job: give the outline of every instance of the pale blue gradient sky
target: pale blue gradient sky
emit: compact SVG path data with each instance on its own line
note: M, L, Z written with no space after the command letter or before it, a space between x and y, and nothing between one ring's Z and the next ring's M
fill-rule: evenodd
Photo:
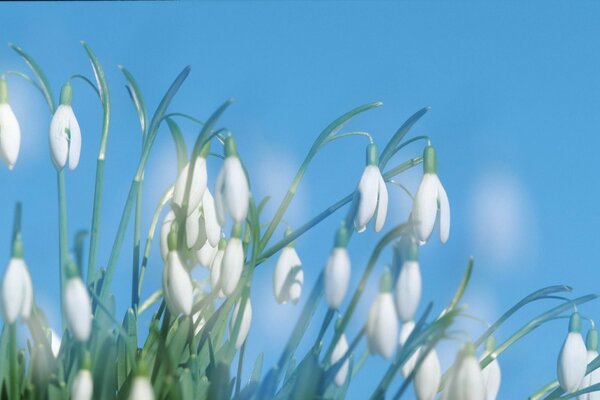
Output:
M235 96L236 102L221 120L235 135L252 178L255 197L273 194L272 211L316 135L334 118L359 104L380 99L386 106L359 117L349 128L370 131L381 146L410 114L427 104L433 108L411 133L431 135L439 153L439 172L448 192L453 210L451 239L444 247L434 241L422 250L423 296L441 310L452 294L470 255L475 255L475 271L466 298L474 313L490 321L527 293L549 284L571 284L581 294L597 290L599 253L597 164L600 118L600 4L592 2L468 2L431 2L223 3L1 4L0 41L17 43L37 58L49 77L56 92L71 73L92 74L79 40L87 40L104 65L112 93L113 117L109 137L99 263L105 265L139 153L140 139L138 124L117 65L122 63L136 76L146 96L149 111L153 111L166 87L185 65L192 64L192 72L170 109L206 118L223 100ZM7 260L13 202L23 200L25 253L32 272L37 298L58 326L57 230L55 174L47 151L48 112L39 94L22 81L11 80L11 101L22 126L22 150L14 172L0 168L0 243L5 243L0 258ZM353 189L361 173L365 141L355 137L331 144L314 162L286 219L295 227ZM554 377L555 359L567 328L560 320L542 328L500 356L504 379L500 398L522 398ZM67 175L70 234L89 226L100 124L100 107L88 88L76 82L74 106L84 135L80 168ZM276 306L271 294L272 261L258 268L252 296L255 316L245 360L253 360L260 350L266 352L266 367L275 363L301 306ZM165 127L157 140L146 175L143 233L160 193L175 177L175 154ZM305 265L306 296L328 254L334 230L343 214L339 213L296 243ZM380 358L370 358L350 391L352 398L363 398L373 389L386 365ZM129 301L131 249L124 248L113 287L121 316ZM356 281L377 238L370 231L352 242L353 277ZM390 226L404 219L411 205L398 188L391 187ZM161 262L155 245L147 277L145 295L159 287ZM500 341L543 307L535 304L499 330ZM7 46L0 50L0 69L27 69ZM375 288L371 285L349 330L352 337L362 322ZM451 362L456 343L444 343L439 348L444 367ZM419 173L407 173L398 179L415 190ZM587 315L598 318L598 302L581 309ZM198 127L183 123L187 140L192 141ZM464 328L473 335L483 328L471 322ZM402 154L407 157L420 153L418 145ZM211 184L219 163L211 162ZM391 257L386 253L377 270Z

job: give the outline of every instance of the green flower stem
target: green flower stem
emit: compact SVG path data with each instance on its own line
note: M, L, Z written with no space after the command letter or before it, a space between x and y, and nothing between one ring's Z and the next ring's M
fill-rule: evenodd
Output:
M35 81L28 75L19 71L9 70L7 71L6 71L1 74L1 78L4 79L7 75L11 75L20 77L34 85L40 92L44 97L45 95L44 90L40 85L40 84Z
M17 344L16 322L8 325L9 335L9 381L10 399L15 400L20 399L19 390L18 365L17 352L18 342Z
M364 136L368 139L370 143L373 143L373 139L371 135L367 132L359 131L350 131L352 132L347 132L341 133L331 136L322 143L322 147L331 142L335 140L347 137L354 136Z
M64 169L57 172L57 182L58 190L59 216L59 282L60 294L62 329L64 330L66 326L64 311L62 306L64 285L66 277L65 272L66 264L68 256L68 240L67 217L66 193Z
M245 349L246 345L246 340L242 345L239 354L237 370L235 389L235 398L238 398L240 393L243 365Z
M536 392L533 394L529 396L529 400L537 400L541 399L544 395L546 393L552 390L558 388L559 384L557 380L554 380L545 385Z
M371 256L360 280L357 288L353 295L350 303L340 322L336 327L334 335L325 357L325 359L329 359L334 348L342 333L344 332L366 286L369 277L376 263L379 256L385 247L398 237L402 235L407 229L409 225L407 223L403 223L394 228L385 235L382 238L377 244Z
M430 107L424 107L415 113L405 121L402 125L394 134L383 150L380 155L380 159L379 164L380 169L384 169L388 162L395 153L397 147L415 123L425 114L430 110Z
M134 221L133 249L132 272L132 283L131 294L132 308L136 314L139 303L140 292L139 291L140 283L139 285L140 263L140 231L141 219L142 197L143 176L137 189L136 198Z

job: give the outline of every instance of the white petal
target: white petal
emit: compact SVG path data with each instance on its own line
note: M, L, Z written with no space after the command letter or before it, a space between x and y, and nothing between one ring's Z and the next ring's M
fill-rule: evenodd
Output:
M445 190L438 177L438 197L440 214L439 219L440 241L445 244L449 237L450 227L450 208L448 198Z
M436 174L426 173L423 176L415 197L412 213L413 221L415 225L415 232L418 240L425 241L429 238L434 227L437 213L437 205L438 183Z
M0 156L10 170L12 169L16 163L19 153L21 136L19 123L9 104L5 103L0 104Z
M405 261L400 271L396 285L395 295L396 305L399 317L401 321L408 321L413 319L419 304L421 295L421 275L418 262L414 261Z
M225 224L225 208L224 199L225 177L225 168L223 167L220 171L217 177L215 187L215 195L214 197L217 220L222 228Z
M337 309L341 304L347 291L350 278L351 269L350 260L346 248L338 247L333 249L332 253L329 257L325 269L325 274L324 278L325 282L325 297L330 308Z
M50 344L52 353L55 358L58 357L61 345L61 339L54 330L50 329Z
M414 377L414 384L416 396L418 400L432 400L435 398L441 379L441 369L439 359L435 349L431 349L422 362Z
M478 361L472 356L468 356L458 361L458 364L450 379L445 396L448 400L480 400L485 399L485 389L483 381L483 376L480 369Z
M224 161L225 178L224 189L225 199L225 203L230 214L234 222L238 223L242 223L246 218L248 211L250 195L247 179L240 161L237 157L229 157Z
M71 108L70 107L69 124L70 137L69 144L69 169L74 170L77 166L79 162L81 149L81 134L79 125L77 120Z
M411 320L403 323L400 329L399 338L399 345L403 347L408 338L414 330L415 326L415 322ZM404 364L401 371L404 377L408 377L414 368L418 359L420 349L417 349L409 358Z
M66 165L69 149L68 139L66 131L69 127L70 115L71 107L64 105L59 105L52 118L49 130L49 141L52 160L56 168L60 170Z
M587 388L586 387L600 383L600 373L597 369L588 374L585 376L582 384L579 389ZM578 396L578 400L600 400L600 394L599 390L594 392L588 393ZM587 362L588 364L596 358L598 357L598 353L595 351L587 351Z
M216 210L215 206L215 202L209 190L205 190L202 202L203 215L204 219L206 236L208 240L213 247L217 247L219 241L221 237L221 227L217 218Z
M203 196L207 186L207 176L206 159L202 157L198 157L194 165L194 171L191 178L192 179L189 193L187 214L189 214L199 207ZM173 196L173 203L180 207L183 207L185 193L190 167L190 162L188 162L178 175L175 185Z
M206 268L210 268L217 252L217 247L213 247L207 240L203 246L199 249L195 251L195 255L200 265Z
M168 246L168 235L171 229L171 225L175 219L175 214L173 210L169 210L169 212L165 216L163 222L161 226L160 237L160 246L161 256L164 262L166 262L169 251Z
M239 238L231 238L227 243L223 257L220 281L221 287L225 295L229 295L233 293L240 279L243 270L244 258L242 242Z
M501 377L501 373L499 364L496 358L482 370L482 374L485 388L486 392L485 400L495 400L497 396L500 387ZM488 356L490 352L484 352L481 358L482 360Z
M354 225L357 232L363 232L365 228L375 213L377 207L377 203L379 188L379 181L378 177L380 176L379 169L375 166L369 165L365 167L357 188L358 196L358 205L354 221Z
M388 202L388 194L387 187L378 168L378 178L379 182L378 189L378 203L376 213L375 228L375 232L378 232L382 229L386 219L387 214Z
M274 270L273 283L273 289L275 298L278 303L286 303L289 298L289 291L295 278L289 276L294 267L301 266L301 262L294 247L286 247L282 250L278 259Z
M396 313L393 299L390 293L380 293L371 307L369 314L369 319L367 325L367 332L369 336L369 348L371 352L380 354L385 358L390 358L396 349L398 333L398 327L396 319Z
M201 235L201 224L200 213L199 208L195 208L192 212L186 219L185 223L186 243L187 248L191 249L197 246L201 246L206 240L205 235Z
M221 289L220 280L222 268L222 262L224 254L224 250L218 250L213 260L211 267L211 285L213 291L219 291L219 294L221 294ZM218 296L221 297L223 296Z
M73 382L71 393L71 400L91 400L93 393L93 382L91 372L88 370L83 369L79 370Z
M181 314L189 316L191 313L193 302L193 285L189 273L186 269L177 251L171 251L168 256L167 262L164 268L166 272L163 275L163 288L166 302L169 307L169 311L175 316Z
M151 384L147 377L141 376L137 376L134 380L132 386L129 397L129 400L155 400L154 392Z
M65 314L68 325L73 335L78 341L83 342L87 341L91 333L92 321L92 311L90 298L86 287L80 278L76 277L68 280L65 286L64 299Z
M23 261L22 284L22 297L22 301L21 316L27 320L30 316L33 304L33 290L31 277L27 268Z
M28 280L30 281L28 270L23 259L19 258L11 258L5 272L2 284L2 303L4 319L6 323L14 323L18 317L23 315L23 311L30 312L31 306L31 293L27 293L26 285ZM29 304L27 309L27 304Z
M343 333L334 348L332 352L330 360L330 364L332 365L339 361L346 353L348 349L348 345L346 337ZM348 374L349 366L349 357L344 362L341 367L338 371L335 377L335 384L338 386L342 386L345 382Z
M557 369L558 380L562 388L568 392L572 392L578 389L585 375L587 364L587 351L581 334L573 332L569 332L564 342L559 355Z
M289 298L292 304L296 304L301 296L304 279L304 271L301 269L296 272L292 285L289 290Z
M248 298L245 304L244 311L236 340L236 349L241 347L246 339L249 332L250 327L252 318L252 309L250 299ZM230 336L233 332L238 314L241 300L236 303L229 327L230 331Z

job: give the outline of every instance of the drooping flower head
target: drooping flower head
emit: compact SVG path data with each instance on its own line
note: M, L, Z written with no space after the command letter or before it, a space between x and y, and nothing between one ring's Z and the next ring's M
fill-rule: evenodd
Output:
M433 146L429 145L424 149L423 158L423 169L424 173L415 197L412 212L412 219L416 236L419 241L426 242L429 238L433 230L439 210L439 228L440 240L443 244L448 240L450 227L450 208L448 198L446 192L437 175L437 167L436 152Z
M71 400L91 400L93 395L93 380L91 372L91 360L88 352L86 352L84 356L83 362L81 367L74 379L71 390Z
M169 252L163 270L163 277L162 281L163 291L163 295L167 306L172 315L177 315L181 314L188 316L191 314L193 302L193 286L190 274L187 270L177 250L177 223L173 222L171 230L168 236L168 242Z
M419 264L419 247L415 240L411 239L410 241L401 243L403 256L403 260L396 284L395 293L396 307L399 318L402 322L413 320L420 301L421 293L421 276Z
M378 165L379 159L377 147L374 143L370 143L367 147L366 158L366 165L357 188L357 196L358 202L357 209L354 221L354 225L357 232L363 232L371 219L375 214L375 223L374 228L375 232L379 232L384 225L387 213L388 199L388 194L387 189Z
M227 243L226 239L221 239L219 242L217 251L215 255L211 264L211 283L212 291L217 294L218 297L221 298L225 297L221 285L220 278L221 280L222 263L225 250Z
M304 280L304 273L302 269L302 263L295 249L293 242L283 248L278 259L274 270L273 281L273 290L276 301L282 305L290 301L295 305L300 297ZM286 238L292 231L288 229L286 232Z
M2 308L5 321L8 324L14 323L20 317L28 320L31 313L33 302L33 291L31 278L26 264L23 258L23 247L20 233L17 234L13 243L13 247L12 256L3 277L2 286Z
M87 288L80 277L76 267L71 259L66 264L66 281L63 296L63 302L64 312L68 326L75 339L80 342L86 342L91 334L92 322L93 317L90 297Z
M74 170L77 166L79 162L81 147L81 134L79 125L71 107L73 94L70 82L68 82L62 87L60 99L60 104L57 108L52 118L49 131L49 140L51 157L54 165L57 170L62 170L68 161L69 163L69 169Z
M190 215L193 211L197 210L203 198L204 193L207 188L207 171L206 158L210 149L210 142L207 142L202 148L199 154L196 158L193 168L193 172L190 177L190 170L192 161L188 162L181 170L176 180L173 195L173 203L180 208L187 202L187 209L184 215ZM188 179L192 180L189 182L190 188L186 202L185 196L188 183Z
M594 327L588 331L586 340L587 356L587 364L588 364L598 357L598 332ZM600 383L600 371L596 369L585 376L581 385L580 390L596 384ZM600 400L600 392L594 391L595 392L586 393L578 396L578 400Z
M499 391L501 380L501 370L498 361L495 357L487 366L483 368L482 372L486 394L486 400L495 400ZM496 341L494 335L490 335L486 340L485 349L480 359L483 360L495 351L496 347Z
M330 364L333 365L342 359L342 358L347 352L349 348L348 343L346 337L344 333L342 333L331 354L330 360ZM348 375L349 369L349 358L346 358L342 365L336 374L334 381L337 386L343 386L346 381ZM339 320L335 323L339 324L341 321Z
M572 392L577 390L580 386L585 376L587 365L587 351L581 333L581 316L576 312L571 315L569 323L569 330L558 357L557 366L557 375L560 386L567 392Z
M433 400L436 396L441 379L441 369L438 355L435 348L431 348L424 358L414 376L414 383L415 393L418 400Z
M243 245L241 239L241 233L242 229L240 224L235 224L232 230L231 238L227 242L224 252L220 274L220 286L224 294L228 296L234 292L238 284L242 274L244 263L244 254Z
M6 81L4 78L0 78L0 156L10 170L14 169L19 153L21 136L19 123L8 101L8 86Z
M458 354L443 395L443 400L484 400L486 395L483 377L478 361L475 357L475 348L471 342L465 344Z
M380 291L372 305L369 311L366 329L367 333L369 350L382 356L389 359L393 354L397 347L398 327L396 316L396 312L393 298L391 294L392 282L391 274L388 268L386 268L380 280Z
M248 182L241 162L238 156L236 142L230 134L225 140L225 158L223 166L217 178L215 190L215 204L219 223L223 226L225 223L225 212L229 214L235 223L240 224L245 220L248 212L250 193Z
M327 261L324 274L325 298L330 308L335 309L339 308L344 298L347 291L350 277L351 269L350 259L347 250L347 246L349 238L347 228L343 222L336 234L334 247Z
M245 341L247 337L251 325L252 317L252 308L250 298L246 300L241 318L238 334L235 340L235 345L236 349L240 348ZM229 327L231 336L233 333L240 308L240 305L243 299L240 299L236 304L231 318Z
M128 399L131 400L155 400L154 390L148 376L147 368L144 362L140 360L138 363L138 370L136 375L132 383Z

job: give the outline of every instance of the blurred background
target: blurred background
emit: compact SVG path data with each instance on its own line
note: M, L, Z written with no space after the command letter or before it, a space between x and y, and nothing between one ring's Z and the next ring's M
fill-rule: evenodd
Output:
M531 291L552 284L572 284L576 295L597 291L599 258L597 156L600 120L600 2L564 2L450 3L434 2L221 3L1 4L0 41L16 43L36 58L47 73L56 95L64 81L75 72L93 76L80 41L86 39L103 64L111 90L112 110L100 238L99 264L105 267L129 186L139 157L141 141L139 124L117 65L124 64L137 78L152 113L167 87L183 67L191 63L192 72L172 104L171 111L186 112L203 120L229 96L237 100L220 121L236 135L240 153L248 167L255 198L272 195L266 215L273 213L314 139L329 122L359 104L377 100L386 104L355 119L347 129L369 131L382 147L407 117L425 105L433 108L413 129L410 135L429 134L438 150L439 172L453 208L450 242L442 246L435 237L422 251L423 297L420 312L432 300L435 314L447 306L471 255L476 259L473 277L464 299L472 314L490 322ZM0 169L0 259L8 260L13 207L17 200L23 201L25 257L31 269L37 302L43 307L55 329L59 329L57 196L55 173L48 153L47 132L50 116L41 95L25 81L11 77L9 98L22 128L21 154L14 170ZM265 352L265 367L274 365L333 243L334 231L346 211L340 211L296 242L305 265L305 286L300 305L277 305L271 292L274 260L258 267L252 291L254 318L246 351L245 380L258 353ZM364 167L365 138L353 137L329 144L314 160L285 219L295 228L353 190ZM567 320L557 320L538 329L500 356L503 378L499 398L523 398L555 377L556 358L567 330ZM74 106L83 135L82 159L77 171L67 173L69 235L90 226L97 150L101 124L101 108L93 92L79 80L74 82ZM144 238L159 197L176 176L175 150L165 124L160 132L149 161L144 189L142 232ZM132 234L129 230L113 284L119 320L130 303ZM365 398L375 388L388 362L371 356L350 387L349 398ZM378 238L370 229L351 241L354 286ZM348 331L351 338L363 324L381 271L392 255L384 253ZM410 199L397 187L389 185L390 209L386 230L405 219L411 207ZM527 306L497 332L500 342L554 301ZM160 286L162 262L155 242L145 282L143 299ZM29 70L18 56L7 47L0 49L0 69ZM452 363L458 342L446 341L438 347L444 369ZM418 168L396 178L415 192L422 171ZM481 322L461 321L464 338L475 337L486 327ZM394 159L393 165L422 152L421 144L414 144ZM188 144L195 139L199 126L181 121ZM313 339L326 309L322 304L307 336ZM581 307L585 316L600 317L599 302ZM209 164L211 187L220 165L214 158Z

